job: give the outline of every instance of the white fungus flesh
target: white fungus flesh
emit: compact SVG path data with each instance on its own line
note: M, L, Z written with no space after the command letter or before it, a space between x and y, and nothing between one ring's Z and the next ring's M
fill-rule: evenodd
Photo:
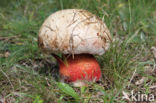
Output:
M64 10L58 11L51 15L45 20L40 29L38 37L39 47L44 51L47 53L54 53L73 54L80 54L84 53L91 54L96 54L101 55L105 53L105 52L109 47L110 41L111 43L111 38L110 33L105 24L100 18L93 14L85 10L79 9L68 9Z

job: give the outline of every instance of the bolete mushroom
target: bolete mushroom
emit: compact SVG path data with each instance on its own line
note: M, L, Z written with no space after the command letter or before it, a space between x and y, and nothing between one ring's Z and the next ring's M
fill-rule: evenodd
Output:
M101 72L100 67L93 55L103 55L109 47L111 40L111 38L110 33L105 24L100 18L93 14L85 10L79 9L68 9L64 10L58 11L49 16L44 22L41 27L38 36L38 44L40 49L45 53L52 54L56 58L59 63L59 70L60 76L66 81L75 83L77 86L77 83L85 81L85 80L90 81L97 81L99 80L101 76ZM57 53L62 53L63 55L63 59L59 58L56 54Z

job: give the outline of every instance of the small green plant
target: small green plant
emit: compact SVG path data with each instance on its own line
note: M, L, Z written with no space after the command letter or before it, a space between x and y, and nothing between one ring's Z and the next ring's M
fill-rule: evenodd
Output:
M34 99L33 103L43 103L43 100L39 97L41 96L36 96Z
M57 84L58 88L62 91L67 95L69 95L74 98L77 102L81 99L80 98L79 96L71 86L65 83L59 82Z

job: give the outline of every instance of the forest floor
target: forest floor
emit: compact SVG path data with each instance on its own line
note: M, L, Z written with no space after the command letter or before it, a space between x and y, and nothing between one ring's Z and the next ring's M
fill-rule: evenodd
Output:
M0 5L0 103L72 103L76 102L81 103L131 103L136 102L143 103L156 103L156 0L5 0ZM102 56L96 56L96 58L100 64L102 73L102 79L97 83L88 83L88 86L79 88L74 87L70 84L60 82L58 71L58 65L56 61L52 56L44 55L37 46L37 37L39 29L43 22L48 16L56 11L63 9L67 9L69 8L76 8L85 9L102 18L104 18L104 21L109 29L113 38L113 41L109 50Z

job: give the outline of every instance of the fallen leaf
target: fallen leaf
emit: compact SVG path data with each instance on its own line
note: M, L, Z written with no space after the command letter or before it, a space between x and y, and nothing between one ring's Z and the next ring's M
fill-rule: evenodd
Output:
M134 83L137 85L143 84L145 79L146 79L146 77L142 77L142 78Z
M153 75L154 71L154 69L150 66L148 65L143 68L145 68L145 72L144 73L149 75Z
M151 86L148 88L152 89L155 89L156 87L156 85Z
M7 58L11 55L10 54L7 50L7 52L3 53L0 54L0 57L4 57Z
M10 55L10 53L9 52L5 52L4 57L8 58Z

